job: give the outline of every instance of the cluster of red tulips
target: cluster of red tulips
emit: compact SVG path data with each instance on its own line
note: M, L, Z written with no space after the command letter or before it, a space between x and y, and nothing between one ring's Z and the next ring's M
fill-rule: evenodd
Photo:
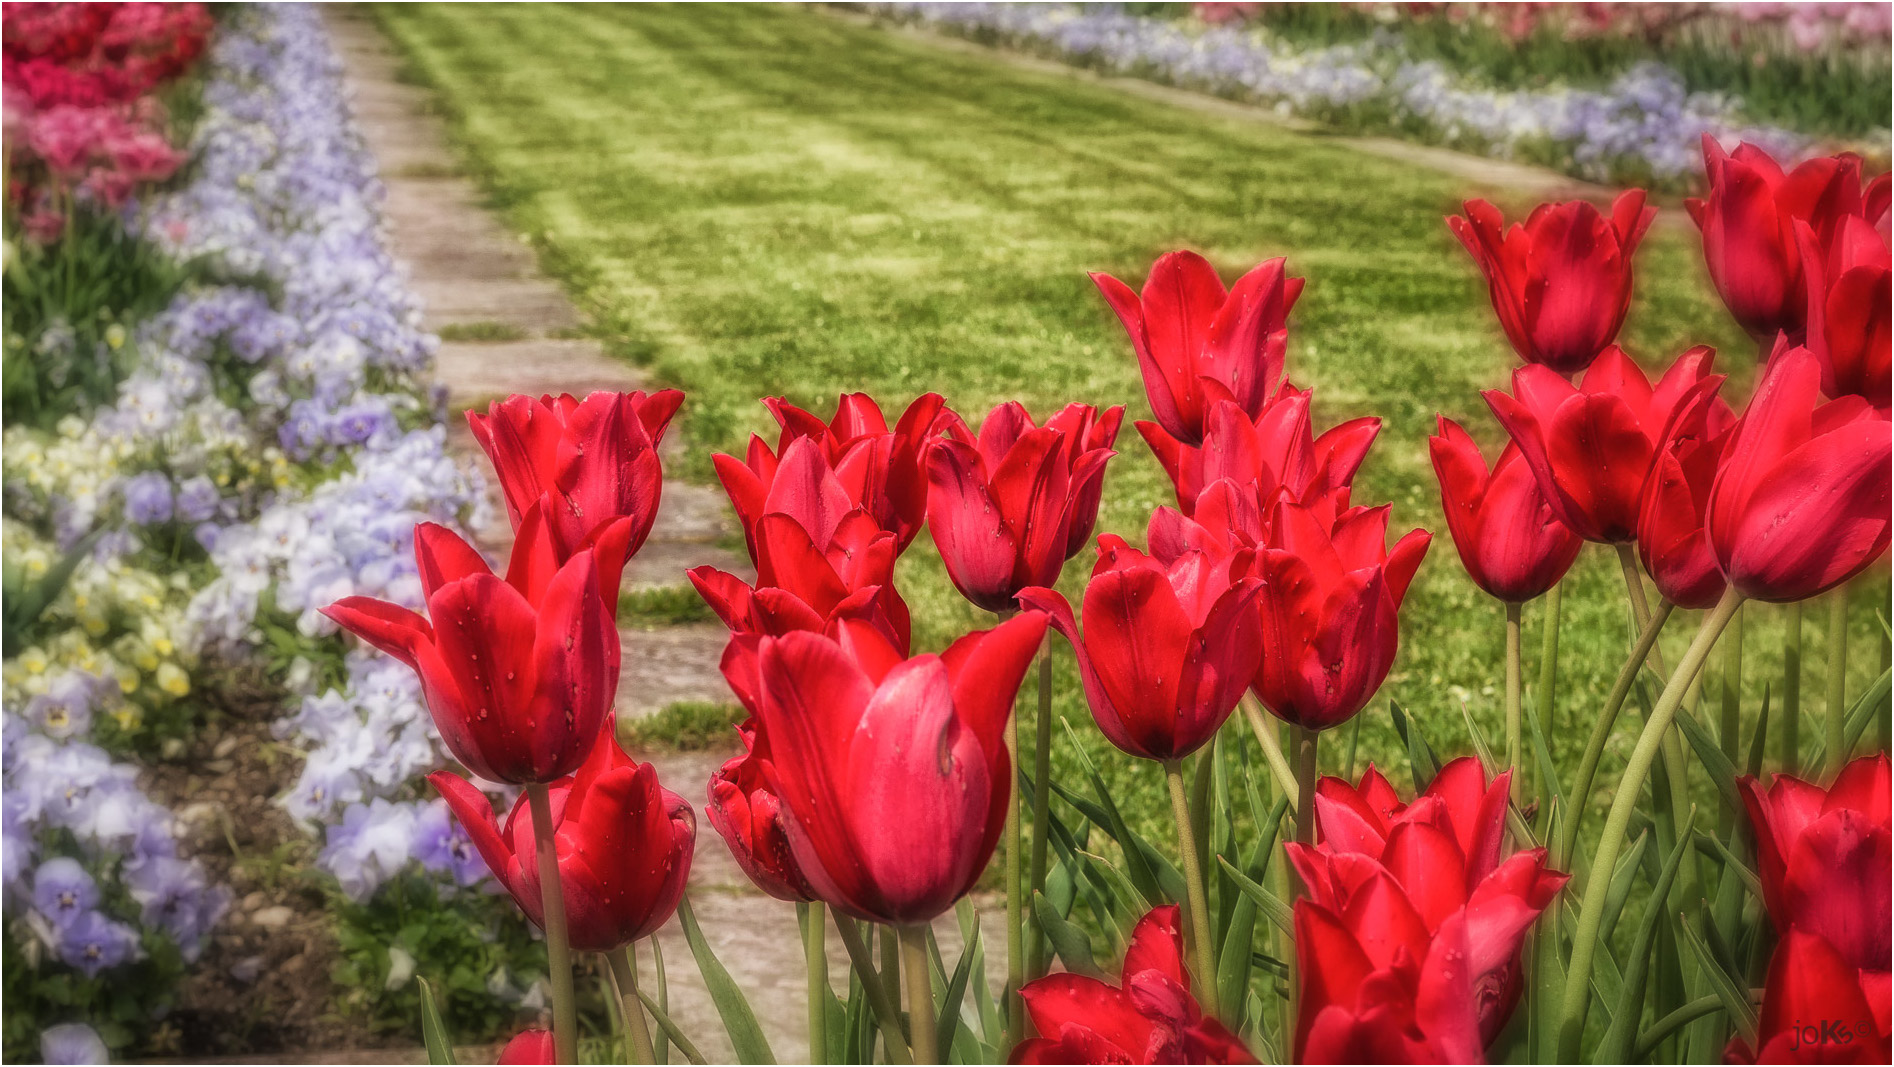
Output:
M1103 274L1092 277L1131 338L1154 419L1136 426L1175 484L1177 506L1155 510L1142 548L1105 534L1077 609L1054 589L1067 560L1087 550L1124 409L1071 404L1039 425L1020 403L1000 404L975 428L929 393L892 425L868 395L845 395L831 420L771 399L779 438L715 460L755 565L755 583L705 566L688 577L731 631L721 670L750 718L739 730L745 750L710 779L707 817L758 888L802 906L813 978L829 908L874 1010L889 1063L939 1061L927 926L970 892L1004 842L1007 918L1006 1052L1017 1062L1250 1063L1242 1003L1221 1003L1233 959L1246 1002L1251 948L1214 937L1203 842L1206 761L1194 761L1241 706L1293 823L1290 901L1250 886L1292 941L1285 1022L1266 1052L1307 1062L1481 1062L1531 988L1537 1054L1569 1060L1579 1054L1603 938L1623 901L1616 872L1646 780L1660 757L1674 790L1685 772L1678 713L1718 637L1746 600L1799 602L1837 589L1883 554L1890 537L1888 180L1864 185L1854 158L1815 159L1785 174L1760 151L1706 146L1711 192L1692 206L1716 286L1767 359L1757 390L1737 415L1704 347L1684 352L1655 383L1614 342L1630 303L1632 254L1656 212L1633 190L1604 214L1587 203L1548 204L1511 229L1482 201L1449 222L1488 277L1495 311L1524 365L1486 399L1511 441L1490 469L1469 432L1443 417L1431 447L1450 533L1469 576L1506 607L1506 752L1439 765L1408 801L1372 766L1356 783L1317 774L1320 735L1360 714L1391 670L1403 599L1431 540L1418 529L1387 545L1390 507L1354 504L1350 485L1380 427L1367 417L1316 433L1309 394L1284 380L1288 317L1304 285L1277 258L1226 288L1208 261L1188 251L1161 256L1139 291ZM469 418L502 483L516 538L504 577L448 529L419 526L414 543L429 616L355 597L328 609L337 622L416 669L449 752L478 778L525 787L504 830L480 790L446 770L432 776L497 876L549 938L557 1041L532 1031L513 1055L574 1055L570 948L605 953L623 994L634 1055L652 1054L630 948L680 909L695 830L693 810L618 746L611 711L620 665L614 614L621 570L649 532L661 496L658 444L682 397L670 392L506 399ZM1889 1056L1889 774L1885 755L1845 762L1858 735L1832 700L1824 751L1830 790L1787 776L1739 783L1755 829L1760 902L1780 935L1761 1009L1730 1002L1733 1057ZM1121 751L1162 766L1176 818L1181 891L1126 930L1121 982L1049 967L1048 854L1051 629L1070 642L1097 727ZM1616 547L1639 634L1561 813L1522 757L1521 605L1555 591L1587 540ZM925 526L959 592L998 621L935 652L914 653L894 564ZM1666 681L1639 730L1584 879L1572 882L1584 803L1627 694L1647 663ZM1708 610L1684 658L1668 671L1654 644L1675 608ZM864 922L896 937L909 1000L904 1018L877 966ZM1041 663L1037 731L1022 738L1013 704L1036 654ZM1613 1016L1609 1047L1627 1056L1643 1042L1636 1011ZM1839 1011L1866 1029L1811 1037L1797 1029ZM811 993L811 1059L821 1060L827 997ZM1610 987L1645 981L1642 956L1610 971ZM1678 852L1695 837L1688 810L1670 811ZM1732 752L1740 725L1730 713L1720 740Z

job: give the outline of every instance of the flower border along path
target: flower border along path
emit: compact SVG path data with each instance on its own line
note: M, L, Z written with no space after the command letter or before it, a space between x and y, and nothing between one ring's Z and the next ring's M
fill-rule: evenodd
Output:
M505 395L651 388L636 368L607 356L596 342L579 334L580 317L558 287L537 273L531 251L484 210L475 183L457 172L441 121L429 106L429 93L399 81L399 60L364 10L336 5L323 10L361 136L381 166L387 243L407 268L428 328L444 335L436 355L436 378L448 392L450 448L484 466L485 460L459 412ZM657 765L661 783L690 800L700 819L689 889L708 942L749 1000L779 1057L795 1060L807 1046L806 982L794 907L757 893L702 817L705 786L712 772L740 748L733 730L726 751L632 753ZM657 713L676 702L734 703L718 665L728 635L724 625L714 622L621 627L623 671L616 704L622 723ZM737 533L724 496L715 489L667 477L653 532L625 570L631 591L681 589L694 606L698 595L684 583L684 570L704 563L753 579L748 559L722 546ZM664 952L672 1018L713 1063L734 1055L678 925L669 923L655 938ZM488 521L472 532L483 551L504 560L512 535L494 484ZM827 937L832 976L847 976L849 964L838 935ZM960 940L950 913L936 932L949 954ZM679 435L670 435L663 450L668 469L680 461ZM654 990L651 954L640 953L641 986ZM1003 944L1003 928L996 925L985 933L987 944Z

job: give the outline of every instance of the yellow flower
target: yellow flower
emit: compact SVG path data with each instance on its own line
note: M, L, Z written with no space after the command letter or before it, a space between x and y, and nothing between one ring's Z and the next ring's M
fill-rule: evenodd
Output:
M126 330L121 324L115 323L107 328L104 334L104 338L108 346L115 351L122 348L127 338Z
M133 668L121 665L116 670L117 679L120 689L124 694L129 695L137 691L141 682L141 677L138 671Z
M46 653L38 647L32 647L24 651L18 658L17 663L29 674L42 674L49 665Z
M157 669L156 680L159 687L163 692L175 697L181 697L189 693L191 688L189 676L175 664L166 662Z
M122 731L128 733L136 731L142 723L142 709L132 703L122 703L110 711L111 716Z

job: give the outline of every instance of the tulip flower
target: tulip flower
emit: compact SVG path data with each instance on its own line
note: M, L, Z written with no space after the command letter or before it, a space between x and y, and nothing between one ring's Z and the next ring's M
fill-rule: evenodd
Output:
M1758 874L1763 884L1764 903L1777 930L1786 937L1791 929L1822 938L1854 970L1887 972L1894 944L1889 935L1894 902L1890 897L1889 871L1894 862L1890 849L1890 764L1886 752L1856 759L1845 766L1829 790L1787 775L1777 774L1767 791L1751 776L1737 779L1756 837Z
M1642 491L1660 442L1673 414L1719 389L1724 376L1709 373L1715 351L1700 345L1682 354L1654 386L1635 363L1615 345L1601 353L1576 387L1548 368L1530 364L1514 371L1512 395L1493 389L1482 394L1527 461L1556 517L1588 542L1629 543L1635 539Z
M1423 795L1406 805L1372 766L1357 786L1329 777L1317 783L1315 817L1323 842L1316 848L1292 842L1285 847L1308 892L1295 906L1296 948L1301 988L1295 1043L1297 1062L1478 1063L1515 1008L1523 986L1521 952L1527 929L1564 884L1567 876L1545 869L1543 848L1501 858L1510 770L1489 782L1476 761L1465 757L1443 766Z
M1820 364L1805 348L1779 349L1727 444L1708 500L1707 523L1711 545L1725 577L1744 597L1790 603L1814 597L1845 582L1877 559L1889 544L1890 424L1886 412L1878 412L1854 395L1819 406Z
M580 951L610 952L651 934L669 920L682 897L693 855L696 818L687 802L659 785L655 765L637 763L616 742L613 719L606 717L589 757L572 777L553 783L549 789L556 827L554 834L571 947ZM429 776L491 870L533 923L543 926L540 877L535 859L536 837L526 797L520 798L502 829L485 794L456 774L442 770Z
M500 1065L544 1065L557 1063L553 1034L549 1029L530 1028L521 1031L507 1042L496 1061Z
M1021 604L1048 612L1052 625L1074 645L1090 709L1107 740L1135 757L1162 762L1179 760L1208 742L1232 711L1261 663L1260 626L1255 606L1261 583L1247 576L1249 552L1218 557L1192 550L1166 563L1142 554L1115 535L1100 537L1098 559L1083 598L1083 634L1068 602L1053 589L1034 587L1020 593Z
M1324 508L1284 502L1277 507L1266 546L1257 553L1256 574L1265 585L1259 601L1264 654L1252 686L1258 697L1277 717L1308 730L1321 730L1340 724L1358 712L1374 694L1392 665L1397 645L1400 604L1430 542L1429 533L1414 529L1388 550L1385 541L1390 508L1352 508L1330 519Z
M1631 257L1656 214L1642 189L1631 189L1617 196L1608 219L1592 204L1580 201L1540 205L1524 222L1506 229L1501 211L1482 199L1465 202L1466 217L1449 216L1447 223L1487 278L1491 300L1508 340L1522 359L1568 376L1583 370L1615 339L1625 317L1632 291Z
M1825 257L1809 225L1797 219L1798 250L1805 267L1807 297L1807 346L1822 363L1824 392L1832 398L1856 394L1884 411L1894 402L1890 395L1890 247L1886 237L1861 217L1843 217Z
M1468 574L1483 591L1505 602L1517 604L1537 598L1557 584L1574 561L1584 542L1556 518L1517 446L1509 443L1490 473L1476 443L1460 426L1443 416L1438 419L1439 434L1429 439L1432 461L1440 486L1442 504L1453 541Z
M898 547L895 535L884 530L867 509L855 503L825 457L818 439L798 437L788 443L766 486L752 477L753 471L726 455L715 456L715 463L743 523L758 578L753 589L734 576L707 566L695 568L688 573L697 590L733 631L778 631L782 626L821 629L805 620L825 619L861 590L874 587L877 605L905 649L909 632L909 613L892 582ZM771 617L797 617L802 622L770 621Z
M1131 337L1156 423L1173 438L1192 445L1202 442L1206 416L1218 401L1232 401L1252 418L1258 415L1283 370L1287 337L1286 318L1303 289L1303 279L1286 277L1286 261L1279 257L1256 266L1226 292L1214 268L1196 252L1178 251L1162 255L1152 267L1140 295L1112 276L1097 271L1089 274Z
M967 892L985 869L1003 828L1014 772L1002 735L1018 686L1045 632L1045 615L1027 611L991 630L966 635L941 654L904 659L896 647L867 627L832 635L798 631L781 636L740 635L732 640L752 651L723 661L733 689L753 713L767 758L760 760L763 781L781 802L782 821L796 864L819 899L856 918L906 927L929 922Z
M1853 966L1833 943L1820 936L1791 927L1777 944L1769 969L1758 1025L1758 1051L1752 1052L1740 1037L1732 1038L1724 1054L1725 1063L1886 1064L1894 1054L1894 1041L1890 1040L1890 990L1888 970L1864 971ZM1877 876L1885 881L1885 869Z
M1205 1016L1191 993L1191 982L1183 961L1183 937L1178 906L1156 906L1135 925L1117 987L1094 978L1062 971L1026 984L1020 992L1038 1036L1016 1046L1009 1061L1016 1064L1240 1064L1258 1062L1248 1049L1215 1019Z
M782 427L775 452L753 435L744 461L729 468L720 457L718 471L747 530L753 526L779 464L795 439L814 440L850 500L868 513L881 528L894 536L897 555L906 549L924 522L927 484L923 453L939 422L944 399L931 392L914 400L891 431L878 404L864 392L840 396L835 416L828 422L777 397L763 400ZM736 472L747 468L747 479Z
M1785 175L1778 163L1761 149L1747 143L1727 154L1711 134L1703 135L1703 151L1710 190L1706 199L1686 199L1687 209L1701 231L1710 276L1730 312L1750 334L1766 344L1783 332L1799 343L1807 321L1803 259L1797 246L1794 224L1799 220L1811 226L1818 248L1829 248L1846 218L1855 215L1876 226L1889 208L1889 178L1883 174L1862 188L1860 159L1850 153L1807 160Z
M1642 491L1637 526L1637 545L1642 564L1663 598L1685 609L1708 609L1722 598L1726 585L1711 548L1705 523L1709 495L1735 419L1720 398L1705 404L1695 404L1676 413L1657 451Z
M782 803L763 779L762 767L769 754L757 751L758 735L753 719L737 727L746 753L727 760L709 781L709 804L706 810L713 828L723 838L743 871L759 889L780 900L813 901L814 895L796 863L783 822Z
M1101 495L1103 473L1122 419L1122 406L1100 413L1088 405L1072 404L1037 428L1021 404L1012 401L992 409L976 437L957 416L946 419L950 438L930 444L927 458L930 486L927 509L929 528L955 587L975 606L994 612L1014 611L1016 594L1025 587L1054 585L1064 562L1089 541Z
M434 722L452 756L481 778L518 784L549 782L574 772L588 755L611 708L619 678L620 646L615 623L616 603L602 595L593 549L582 549L560 563L544 500L529 506L522 519L505 580L493 575L477 551L448 529L428 522L414 526L415 556L430 618L402 607L367 597L348 597L322 610L330 619L417 671Z
M1379 418L1361 417L1339 425L1317 437L1313 434L1310 413L1311 394L1286 383L1254 418L1229 401L1217 401L1206 416L1201 448L1174 439L1155 423L1143 422L1135 424L1174 483L1180 508L1186 516L1194 514L1196 501L1206 488L1223 478L1250 487L1265 514L1280 496L1304 501L1311 495L1346 491L1379 431Z
M651 394L594 392L581 401L569 395L533 397L518 394L490 405L486 415L467 411L469 427L495 467L512 523L517 531L527 511L544 496L551 498L544 515L560 562L585 546L596 544L602 584L614 600L622 566L641 547L655 520L661 496L662 474L658 446L684 395L674 389Z

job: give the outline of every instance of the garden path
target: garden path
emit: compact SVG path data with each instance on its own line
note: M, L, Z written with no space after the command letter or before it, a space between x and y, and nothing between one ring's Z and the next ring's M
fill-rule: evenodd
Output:
M458 413L503 395L646 389L645 375L583 334L581 317L557 285L538 272L531 249L485 210L477 185L455 167L444 130L426 91L401 82L398 59L364 10L325 7L359 131L378 161L385 188L386 238L423 305L427 329L444 334L436 359L436 377L449 389L450 438L459 452L484 467L486 462ZM792 1062L806 1056L805 970L793 907L756 892L701 814L704 783L736 747L724 751L637 753L658 766L660 780L699 809L699 831L690 882L692 899L707 939L751 1002L779 1057ZM649 716L679 701L731 702L718 666L727 631L715 622L624 628L618 710L626 718ZM743 554L726 546L740 533L720 489L667 477L660 512L648 541L627 568L628 588L680 586L687 568L708 563L747 577L754 574ZM667 963L673 1018L713 1063L733 1055L677 923L668 924L658 936ZM491 556L504 557L512 537L496 485L491 484L491 521L473 535ZM848 961L833 930L828 941L832 979L845 980ZM948 960L957 959L959 939L950 914L938 930ZM668 467L681 457L675 434L664 448ZM1003 928L991 925L984 938L993 946L1003 944ZM639 964L650 981L652 956L645 952ZM1001 966L989 960L990 977L997 982Z

